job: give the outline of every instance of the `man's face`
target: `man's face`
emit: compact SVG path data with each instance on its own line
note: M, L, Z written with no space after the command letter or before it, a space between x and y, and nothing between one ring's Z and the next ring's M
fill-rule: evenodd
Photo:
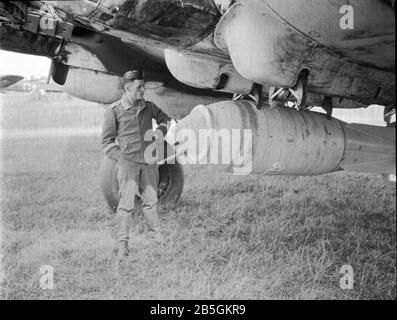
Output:
M125 86L125 93L128 99L131 101L143 99L144 95L144 81L142 80L134 80L134 81L126 83Z

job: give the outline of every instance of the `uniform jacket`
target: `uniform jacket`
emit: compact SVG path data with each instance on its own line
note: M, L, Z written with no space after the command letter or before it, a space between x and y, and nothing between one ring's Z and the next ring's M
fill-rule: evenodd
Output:
M167 134L167 122L171 119L152 102L144 100L141 100L137 107L130 107L127 111L125 105L120 99L109 106L105 111L102 132L102 144L104 152L108 157L114 160L118 160L121 155L126 159L141 163L145 163L144 154L145 148L153 142L144 140L145 133L149 130L153 130L152 119L155 119L164 136Z

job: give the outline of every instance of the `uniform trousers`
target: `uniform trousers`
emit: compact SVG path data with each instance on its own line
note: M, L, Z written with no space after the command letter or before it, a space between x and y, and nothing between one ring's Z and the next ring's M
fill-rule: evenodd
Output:
M160 228L160 221L158 215L157 205L158 201L157 194L158 178L158 169L157 164L153 164L139 163L121 156L118 161L117 166L118 171L117 176L119 184L119 193L120 199L116 214L117 234L118 241L128 241L129 237L129 233L131 226L131 217L135 210L136 198L137 195L141 197L143 214L147 227L152 231L158 231Z

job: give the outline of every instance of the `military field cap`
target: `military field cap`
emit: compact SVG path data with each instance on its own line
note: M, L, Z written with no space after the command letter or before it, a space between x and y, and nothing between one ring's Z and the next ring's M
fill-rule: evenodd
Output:
M141 71L139 70L129 70L131 71L127 71L123 76L122 83L123 87L127 82L131 82L135 80L143 80L143 76Z

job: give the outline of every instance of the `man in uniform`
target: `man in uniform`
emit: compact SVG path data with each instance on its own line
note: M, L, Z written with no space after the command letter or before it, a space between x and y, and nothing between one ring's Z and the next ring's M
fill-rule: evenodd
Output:
M105 111L102 135L102 144L105 154L110 158L117 161L118 171L117 177L119 183L120 199L116 214L117 236L116 252L119 259L121 260L128 255L128 245L131 215L133 214L135 205L135 196L141 194L143 213L147 227L154 232L160 232L160 222L157 209L157 198L158 170L156 162L148 158L145 153L146 147L151 144L152 140L146 141L147 137L154 138L160 143L167 131L167 122L171 119L153 103L144 99L144 82L141 72L135 70L125 72L122 81L123 94L121 99L110 105ZM156 120L158 127L153 133L152 119Z

